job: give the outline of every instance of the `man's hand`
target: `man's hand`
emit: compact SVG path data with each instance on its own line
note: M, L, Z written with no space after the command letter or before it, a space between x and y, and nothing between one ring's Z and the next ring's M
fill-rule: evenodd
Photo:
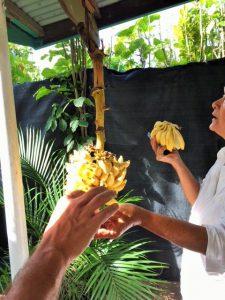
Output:
M117 204L108 207L101 211L98 209L103 205L114 197L115 197L115 192L109 191L102 187L98 187L91 190L86 193L80 191L76 191L60 199L47 226L40 246L54 248L62 253L65 259L69 262L73 259L81 254L90 243L100 226L104 223L119 209Z
M105 222L94 237L98 239L103 238L107 238L114 239L118 237L124 233L126 231L132 227L136 226L137 225L141 225L141 212L142 208L132 204L124 203L126 204L123 204L119 205L119 209L106 223Z
M115 193L102 187L98 187L93 189L86 193L77 191L61 198L58 203L54 211L40 243L36 250L20 272L14 282L6 297L7 300L41 300L47 300L58 299L58 294L62 279L70 262L84 251L91 241L99 228L104 223L119 209L117 204L110 206L100 212L99 208L114 197Z

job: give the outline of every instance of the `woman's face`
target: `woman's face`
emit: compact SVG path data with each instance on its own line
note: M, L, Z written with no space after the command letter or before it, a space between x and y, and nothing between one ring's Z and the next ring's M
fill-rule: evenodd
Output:
M212 105L213 110L212 115L212 121L209 127L210 130L213 131L223 138L225 139L225 94L223 97L213 102Z

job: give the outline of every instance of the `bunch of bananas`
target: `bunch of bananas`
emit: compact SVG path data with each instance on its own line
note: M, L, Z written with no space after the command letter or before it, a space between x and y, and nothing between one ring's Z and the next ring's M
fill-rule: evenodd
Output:
M185 143L183 138L179 131L181 128L176 124L166 121L160 122L162 121L157 121L154 125L153 129L151 132L151 138L155 137L158 144L165 146L168 151L179 150L179 149L183 150L185 146Z
M79 151L74 150L73 154L69 156L69 161L66 165L67 174L65 188L66 192L77 190L88 191L91 187L103 186L110 190L112 190L117 193L125 187L127 180L125 179L127 171L130 161L124 161L122 155L117 159L113 153L106 151L102 151L97 149L93 146L88 146ZM113 204L108 202L107 205Z

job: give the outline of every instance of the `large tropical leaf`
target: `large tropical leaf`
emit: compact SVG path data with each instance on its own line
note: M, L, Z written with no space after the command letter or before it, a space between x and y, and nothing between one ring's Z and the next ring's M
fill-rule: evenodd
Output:
M90 247L75 261L73 267L74 272L72 275L70 270L70 276L73 276L73 285L80 286L83 292L83 298L86 294L87 299L102 300L124 300L157 299L158 288L156 284L163 281L158 279L158 275L162 272L163 268L167 268L166 264L153 261L147 259L146 256L152 250L142 250L141 248L147 244L144 240L130 243L126 243L121 239L113 241L94 241Z
M52 183L52 179L57 180L63 179L64 164L65 160L65 156L61 157L53 154L53 149L54 141L47 142L45 137L40 130L36 130L28 127L26 130L26 135L24 136L23 132L20 128L19 133L19 147L20 151L22 172L23 176L30 179L45 188L49 188L49 183Z

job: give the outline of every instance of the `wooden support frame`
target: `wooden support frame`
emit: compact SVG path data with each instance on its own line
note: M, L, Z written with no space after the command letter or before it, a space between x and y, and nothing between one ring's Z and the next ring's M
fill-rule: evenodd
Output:
M42 37L44 36L44 32L43 27L42 27L36 22L27 14L10 0L5 0L6 10L6 11L8 18L15 19L28 28L33 32L37 34L38 37Z
M0 108L1 122L0 124L1 140L0 154L3 186L5 210L10 261L11 275L12 279L23 266L29 255L25 211L23 188L19 151L16 117L14 98L13 92L11 72L9 59L6 23L3 1L0 0L0 83Z

